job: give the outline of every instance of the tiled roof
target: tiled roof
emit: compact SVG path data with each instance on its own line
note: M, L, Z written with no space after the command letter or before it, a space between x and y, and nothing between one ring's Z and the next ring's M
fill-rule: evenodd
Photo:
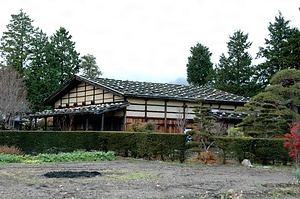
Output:
M96 85L100 86L124 96L130 96L137 97L169 99L181 100L188 101L194 101L198 98L202 98L208 101L236 102L245 103L249 101L249 98L244 97L233 94L216 89L208 87L203 87L188 85L183 85L163 83L140 82L136 81L129 81L119 80L104 78L99 78L92 80L86 78L81 76L76 76L80 79L87 81L92 82Z
M245 118L245 117L249 115L247 113L237 112L231 112L227 111L229 112L223 111L219 111L215 112L211 112L211 114L209 115L211 115L218 120L241 120Z
M118 103L110 103L95 105L91 105L78 107L70 108L63 108L51 110L45 110L41 112L38 112L34 114L33 114L29 116L36 117L50 117L55 115L74 114L74 115L79 114L104 114L102 113L118 110L124 108L130 104L127 102L120 102Z

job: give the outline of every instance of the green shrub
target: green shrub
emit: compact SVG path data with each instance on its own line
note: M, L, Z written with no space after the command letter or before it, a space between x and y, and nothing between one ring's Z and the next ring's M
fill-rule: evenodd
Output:
M252 159L253 153L253 140L252 138L244 137L219 137L215 138L216 142L216 146L222 150L223 162L224 164L227 158L233 158L239 161L240 162L244 159Z
M110 151L114 151L116 155L138 157L148 159L160 157L162 160L167 159L180 159L180 161L184 161L184 153L185 149L186 135L182 134L155 133L139 132L122 132L84 131L38 131L2 131L0 134L0 145L16 146L26 154L55 154L71 152L80 150L87 151L102 151L106 152Z
M93 152L75 151L77 152L70 153L48 154L39 154L36 156L26 155L24 156L16 155L0 154L0 162L15 163L48 163L69 162L82 162L103 161L110 161L115 160L115 157L114 152Z
M290 161L290 159L288 155L288 151L283 145L285 141L285 139L277 139L273 138L271 139L266 138L262 138L260 139L254 139L255 141L255 148L253 153L254 153L256 161L263 164L274 164L279 161L283 163L284 164L286 164L289 159Z
M131 127L131 131L136 132L146 132L150 133L151 132L155 132L157 129L157 125L155 123L147 122L145 123L140 124L136 123L132 123L130 129Z
M296 172L295 173L296 180L300 183L300 168L297 168Z
M217 147L222 150L223 162L224 163L226 162L226 158L235 158L240 162L244 159L249 159L253 162L265 164L274 164L277 162L281 162L285 165L290 159L288 155L288 150L283 147L284 139L264 138L230 137L215 137Z
M230 128L227 132L229 137L244 137L244 132L242 131L238 128Z

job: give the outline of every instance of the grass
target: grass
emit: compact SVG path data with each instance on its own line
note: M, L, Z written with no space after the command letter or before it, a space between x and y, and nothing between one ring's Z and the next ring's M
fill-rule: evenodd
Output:
M0 154L0 164L11 163L18 163L31 164L48 163L69 162L82 162L103 161L108 161L115 160L115 156L114 152L92 152L77 151L70 153L48 154L39 154L35 156L29 155L20 155L4 154Z

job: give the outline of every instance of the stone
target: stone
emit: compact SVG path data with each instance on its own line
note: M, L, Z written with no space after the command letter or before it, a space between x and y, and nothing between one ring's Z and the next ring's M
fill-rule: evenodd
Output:
M246 167L251 168L254 166L251 164L251 161L247 159L244 159L241 164L244 166L248 166Z

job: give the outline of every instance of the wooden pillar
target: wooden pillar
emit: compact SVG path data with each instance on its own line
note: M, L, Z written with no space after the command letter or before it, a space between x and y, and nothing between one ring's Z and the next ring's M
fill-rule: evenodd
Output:
M187 121L186 120L186 110L187 106L185 102L183 104L183 124L182 131L184 131L180 133L184 133L186 126Z
M147 115L147 103L148 99L145 99L145 111L144 109L145 113L145 122L149 121L148 120Z
M35 117L34 128L36 131L37 127L37 117Z
M164 132L167 133L167 102L169 101L165 100L164 109Z
M44 129L47 130L47 117L44 117L45 122L44 125Z
M110 130L114 131L118 130L114 128L115 126L114 122L115 124L115 116L114 112L112 112L112 116L110 117L112 117L111 121L112 119L111 124Z
M101 117L101 131L105 130L104 129L104 114L102 114Z
M33 123L32 125L33 121L32 123L33 119L33 117L30 117L30 130L34 129L32 127Z
M86 117L85 130L86 131L87 131L89 126L89 122L88 117Z
M125 106L123 113L124 116L123 117L124 122L123 120L123 126L121 130L126 131L127 127L127 121L126 112L127 108Z

